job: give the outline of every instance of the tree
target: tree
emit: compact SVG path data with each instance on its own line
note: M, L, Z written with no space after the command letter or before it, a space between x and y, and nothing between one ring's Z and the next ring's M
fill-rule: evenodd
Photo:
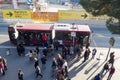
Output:
M119 23L118 27L119 25L119 31L120 29L120 0L80 0L80 3L86 11L90 13L94 16L105 15L109 15L107 16L113 17L117 19L118 19L118 25ZM108 22L107 24L109 24Z

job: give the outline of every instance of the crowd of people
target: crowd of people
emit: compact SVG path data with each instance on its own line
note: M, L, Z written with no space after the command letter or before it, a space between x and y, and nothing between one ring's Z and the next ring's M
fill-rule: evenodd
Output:
M55 48L54 47L53 45L49 45L48 47L44 47L44 49L40 50L39 51L39 47L35 47L35 49L29 49L28 53L25 53L25 49L24 45L20 44L17 47L17 51L19 56L24 56L28 57L30 61L34 62L34 68L36 76L34 77L38 78L40 76L42 79L44 75L42 74L42 70L45 69L46 69L46 65L48 58L52 56L53 58L51 62L51 66L52 72L54 74L50 75L55 79L53 80L70 80L69 74L69 70L68 59L72 57L70 56L73 56L77 58L79 61L81 58L85 59L81 62L84 63L88 60L91 59L91 60L96 58L95 57L95 56L97 52L97 49L95 48L92 50L91 51L88 44L83 50L83 46L78 45L72 46L74 45L67 46L63 45L60 50L63 50L60 53L60 51L57 53L57 50L59 50L59 47ZM114 58L115 56L113 51L111 54L110 52L110 57L108 61L107 61L103 67L102 71L94 77L94 80L101 80L107 72L109 72L108 79L109 80L110 80L112 76L115 71L114 62ZM5 71L7 70L7 60L4 58L0 56L0 71L2 75L5 75ZM23 73L22 69L18 69L18 78L19 80L23 80L24 78L24 71ZM91 57L90 59L90 55L91 53ZM57 54L55 54L56 52ZM40 63L41 61L41 65ZM39 57L40 56L42 57Z

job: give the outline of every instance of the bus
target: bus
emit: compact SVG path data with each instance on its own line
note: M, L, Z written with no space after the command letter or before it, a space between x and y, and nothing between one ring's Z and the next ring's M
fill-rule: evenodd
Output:
M59 42L59 45L72 45L79 44L83 46L84 45L88 45L86 44L90 43L91 33L91 31L88 25L80 25L72 24L56 23L52 24L42 23L17 23L13 25L10 25L8 28L8 32L10 40L11 43L15 45L19 44L20 43L24 44L25 45L29 45L27 46L34 45L43 46L42 35L46 34L47 38L47 44L51 44L56 41Z

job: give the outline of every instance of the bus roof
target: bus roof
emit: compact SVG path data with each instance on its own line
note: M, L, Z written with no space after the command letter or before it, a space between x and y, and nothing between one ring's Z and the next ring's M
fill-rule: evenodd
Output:
M22 25L17 25L16 28L18 30L31 30L36 31L34 30L39 30L52 31L52 29L55 29L57 31L73 31L78 32L76 31L80 32L78 31L83 32L91 32L91 31L88 25L74 25L74 26L66 24L62 24L62 26L56 26L56 23L55 25L53 24L47 24L43 23L45 24L39 23L22 23ZM63 25L67 25L68 26L63 26Z
M42 24L30 23L22 23L23 26L19 27L19 25L16 26L16 29L19 30L35 30L33 31L38 30L46 30L47 31L52 30L52 25L50 24L44 24L40 23Z

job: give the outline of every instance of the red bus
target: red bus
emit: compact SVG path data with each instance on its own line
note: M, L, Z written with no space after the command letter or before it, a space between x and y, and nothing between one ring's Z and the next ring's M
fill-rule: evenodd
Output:
M37 23L18 23L14 25L10 25L8 28L8 32L11 43L16 45L18 43L23 43L25 45L37 45L42 46L43 44L42 39L42 35L45 34L47 35L47 42L48 44L52 44L53 41L58 41L60 45L64 44L65 45L76 44L85 45L89 43L90 43L91 31L88 25L79 25L71 24L57 23L53 24Z

